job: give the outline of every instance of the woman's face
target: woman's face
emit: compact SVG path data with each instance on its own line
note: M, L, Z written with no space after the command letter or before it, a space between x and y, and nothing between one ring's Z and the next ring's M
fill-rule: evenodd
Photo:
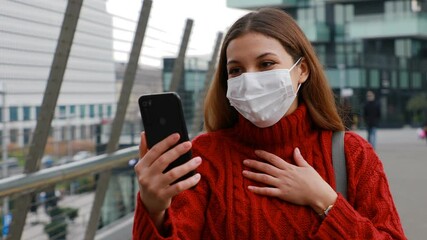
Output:
M227 71L229 79L238 76L243 73L264 71L276 69L289 69L293 66L295 62L278 40L259 33L250 32L230 41L230 42L226 50L227 60ZM290 73L294 89L296 91L299 83L303 83L306 79L305 72L306 66L304 62L294 67ZM296 100L287 114L294 112L290 110L295 110L297 106L297 102Z

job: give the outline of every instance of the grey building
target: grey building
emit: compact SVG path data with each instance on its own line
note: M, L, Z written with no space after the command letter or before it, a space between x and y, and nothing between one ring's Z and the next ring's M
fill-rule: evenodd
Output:
M131 93L125 119L120 142L124 144L138 144L140 139L138 134L142 129L142 123L138 103L138 98L143 94L156 93L163 92L162 71L160 68L147 66L143 65L139 65L138 69L137 69L133 87ZM122 86L127 63L120 62L116 62L116 80L117 102ZM105 143L110 135L110 131L104 131L104 139L103 143Z
M1 108L7 108L6 114L1 110L0 121L6 121L8 141L13 145L20 147L28 144L35 127L61 27L67 2L68 1L0 1L0 82L3 86L2 92L6 93L1 104ZM64 141L72 141L76 139L93 139L95 126L105 119L111 119L114 115L115 107L115 75L113 53L112 16L106 10L106 0L87 0L82 8L59 97L52 127L51 139L55 142Z
M246 9L255 9L268 6L282 9L295 18L315 48L319 58L324 65L331 85L338 96L342 92L343 101L350 106L355 117L359 115L365 99L366 90L374 90L382 106L382 116L381 127L399 127L407 124L418 125L423 121L427 120L427 110L413 109L407 106L410 99L427 95L427 2L423 0L289 0L266 0L262 1L250 0L245 1L235 0L227 0L227 7Z

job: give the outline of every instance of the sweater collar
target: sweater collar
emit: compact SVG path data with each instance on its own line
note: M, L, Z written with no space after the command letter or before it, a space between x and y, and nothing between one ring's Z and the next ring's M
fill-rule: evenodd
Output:
M260 128L256 126L239 114L238 122L237 122L232 131L234 136L241 142L246 144L258 146L269 145L282 145L294 141L304 141L305 136L309 135L312 130L312 122L307 111L306 104L300 103L297 109L289 115L285 116L278 122L272 126L265 128Z

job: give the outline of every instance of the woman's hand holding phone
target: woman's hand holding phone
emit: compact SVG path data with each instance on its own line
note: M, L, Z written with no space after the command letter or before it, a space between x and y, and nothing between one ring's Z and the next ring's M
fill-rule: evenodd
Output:
M135 170L139 185L141 199L159 230L160 230L163 223L164 215L166 210L170 205L173 197L182 192L196 185L200 179L200 174L198 173L184 180L174 183L178 179L191 171L195 170L201 163L201 158L197 156L184 164L174 168L165 173L163 173L169 164L191 149L191 142L187 141L172 147L179 141L180 137L177 133L173 134L156 144L150 149L147 148L147 144L144 131L142 132L140 146L139 145L140 158L139 162L135 165Z

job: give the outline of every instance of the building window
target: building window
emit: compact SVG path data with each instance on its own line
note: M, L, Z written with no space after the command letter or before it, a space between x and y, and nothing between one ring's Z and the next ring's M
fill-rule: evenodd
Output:
M373 88L379 88L380 84L380 82L379 71L375 69L371 69L369 75L370 75L369 78L370 87Z
M95 116L95 105L91 104L90 106L89 104L89 116L90 118L94 118Z
M326 20L326 16L325 11L326 13L325 6L326 5L318 5L320 6L316 7L316 13L315 11L316 17L316 21L322 23L324 23Z
M360 88L361 86L361 77L360 70L358 69L349 69L347 70L348 72L348 87L355 88Z
M163 75L163 89L168 90L170 89L170 87L172 79L172 73L170 72L164 72Z
M343 6L345 6L345 11L344 9L345 13L344 15L345 17L345 21L348 22L352 22L354 19L354 5L350 4L348 4Z
M87 137L86 131L86 127L87 126L84 125L80 126L80 139L86 139Z
M10 132L10 142L12 143L16 143L14 144L18 143L18 129L11 129Z
M409 85L408 76L408 72L406 71L401 71L400 74L400 88L403 89L408 89Z
M387 14L388 13L398 13L407 12L411 10L411 1L404 1L400 0L402 1L389 1L385 2L385 6Z
M28 121L31 120L31 107L27 106L24 106L23 109L23 119L24 121Z
M345 63L345 58L344 45L342 44L336 44L335 48L336 54L336 61L338 65L340 63L343 64Z
M396 39L395 42L395 55L399 57L410 57L411 55L411 43L409 39Z
M37 106L36 109L36 119L38 119L41 107L39 106Z
M66 106L59 106L59 118L61 119L65 119L67 117L66 110Z
M67 140L67 128L66 126L62 126L60 129L60 135L61 133L60 140L63 141Z
M18 107L10 107L9 110L10 119L11 123L13 121L18 121Z
M323 65L326 65L326 49L325 45L323 45L319 44L315 46L316 54L318 57L321 63L323 63Z
M30 143L31 135L31 129L27 128L24 128L23 133L24 133L23 136L23 141L24 145L28 145Z
M90 129L89 138L91 139L95 137L96 137L96 125L90 125Z
M80 105L80 118L83 118L81 119L85 118L86 114L86 106L84 105Z
M75 105L71 105L70 108L70 115L73 117L75 117L76 111L76 106Z
M420 89L422 88L421 73L415 72L417 73L413 73L412 78L412 88L415 89Z
M326 72L328 80L332 88L339 88L340 86L340 74L338 69L327 69Z
M100 104L98 107L98 114L100 118L103 118L103 104Z
M112 117L112 107L113 106L109 105L107 107L107 117Z
M344 23L344 6L342 5L337 4L335 5L334 6L334 20L335 24L339 25L343 25Z
M397 73L396 71L392 71L391 74L391 87L395 89L398 88Z
M354 4L354 14L357 15L364 15L377 14L381 14L385 12L384 2L382 1L370 1L366 2L362 2L357 4Z
M367 71L365 69L361 69L360 72L360 86L366 88L367 86Z
M76 133L75 135L76 130L76 126L73 125L69 127L70 129L70 140L76 140Z

